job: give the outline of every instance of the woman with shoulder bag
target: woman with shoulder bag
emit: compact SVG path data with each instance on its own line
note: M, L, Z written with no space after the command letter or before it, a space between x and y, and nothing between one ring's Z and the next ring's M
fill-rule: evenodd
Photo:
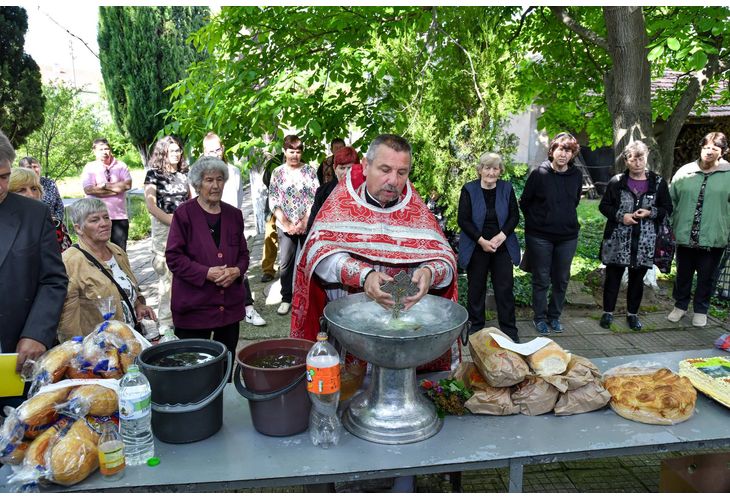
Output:
M99 198L82 198L69 207L75 231L79 238L79 244L71 247L61 255L69 278L68 289L58 330L59 341L63 342L74 336L90 334L96 325L104 320L96 302L100 298L113 297L115 309L113 319L120 320L132 327L142 318L156 319L155 313L146 303L144 298L140 293L137 281L132 271L126 252L118 246L110 242L111 234L111 222L106 205Z
M603 299L604 311L600 321L600 327L610 328L623 274L628 267L627 309L627 323L632 330L639 331L643 327L638 317L638 311L643 295L643 280L646 273L654 264L655 247L659 224L672 213L672 205L666 181L655 173L647 169L648 148L642 141L633 141L622 151L628 170L611 178L598 209L607 219L601 250L601 260L606 266Z

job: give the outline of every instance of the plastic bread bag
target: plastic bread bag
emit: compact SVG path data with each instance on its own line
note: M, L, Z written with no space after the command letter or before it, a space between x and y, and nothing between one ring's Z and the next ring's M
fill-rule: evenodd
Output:
M23 437L30 439L34 438L42 432L59 418L54 405L65 401L69 388L59 388L54 390L49 390L41 394L37 394L24 402L18 407L10 410L0 429L0 450L5 449L8 444L20 442Z
M92 380L65 380L55 385L69 387L70 391L65 401L55 406L58 414L77 419L89 415L101 417L113 416L118 414L118 397L119 385L117 380L111 379L96 379Z
M65 418L62 418L42 433L30 443L25 452L22 464L11 467L13 473L8 476L7 481L11 488L11 492L37 492L39 482L48 477L49 473L48 464L48 460L50 456L50 448L56 440L60 432L72 426L73 420Z
M610 407L618 414L627 419L649 424L670 425L682 422L693 416L697 395L696 390L687 378L674 373L669 369L653 362L634 362L608 369L603 376L603 384L611 395Z
M30 360L26 361L23 367L23 374L30 370L32 374L24 376L26 382L31 381L31 386L28 394L31 397L37 393L40 387L57 382L63 379L71 360L81 352L83 337L77 336L56 346L46 352L37 360Z
M31 491L36 489L39 483L47 481L66 486L76 484L90 475L98 466L98 443L99 435L84 417L76 420L64 418L37 438L26 451L26 455L21 466L13 468L13 474L8 477L8 483L15 485L14 491Z

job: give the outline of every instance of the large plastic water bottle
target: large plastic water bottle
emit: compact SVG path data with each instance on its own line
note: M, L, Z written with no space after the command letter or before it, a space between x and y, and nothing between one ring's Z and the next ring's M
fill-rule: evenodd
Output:
M148 459L154 457L154 442L151 427L151 389L148 381L137 365L131 365L120 382L119 401L120 432L124 445L124 452L126 464L132 466L146 463Z
M314 445L325 448L338 444L342 427L337 415L337 410L340 394L340 372L339 355L333 346L327 342L327 333L320 332L317 337L317 341L308 353L306 361L307 369L307 389L312 405L309 424L310 439Z

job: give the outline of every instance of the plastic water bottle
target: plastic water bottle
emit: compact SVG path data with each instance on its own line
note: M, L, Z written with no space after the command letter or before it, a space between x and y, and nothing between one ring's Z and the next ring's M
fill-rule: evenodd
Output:
M158 343L168 342L178 340L180 339L175 335L173 328L171 328L163 325L160 329L161 336Z
M317 341L308 353L306 361L307 369L307 387L312 406L310 414L309 428L310 438L314 445L325 448L338 444L342 427L337 414L340 392L340 372L339 355L333 346L327 342L327 333L320 332L317 337Z
M119 399L119 411L121 434L125 449L124 453L127 466L132 466L146 463L148 459L154 457L154 442L151 427L151 389L148 381L137 365L131 365L120 382Z

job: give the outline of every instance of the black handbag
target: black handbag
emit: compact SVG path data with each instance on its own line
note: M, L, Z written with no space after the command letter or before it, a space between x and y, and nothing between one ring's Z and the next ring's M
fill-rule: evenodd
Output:
M120 295L121 299L125 302L129 309L134 323L134 329L139 332L144 332L141 324L137 319L135 310L126 293L101 263L91 254L81 248L77 243L72 246L84 254L88 261L100 270L116 287Z
M670 272L676 248L676 242L675 237L666 216L663 221L659 224L655 244L654 263L661 272L666 274Z

